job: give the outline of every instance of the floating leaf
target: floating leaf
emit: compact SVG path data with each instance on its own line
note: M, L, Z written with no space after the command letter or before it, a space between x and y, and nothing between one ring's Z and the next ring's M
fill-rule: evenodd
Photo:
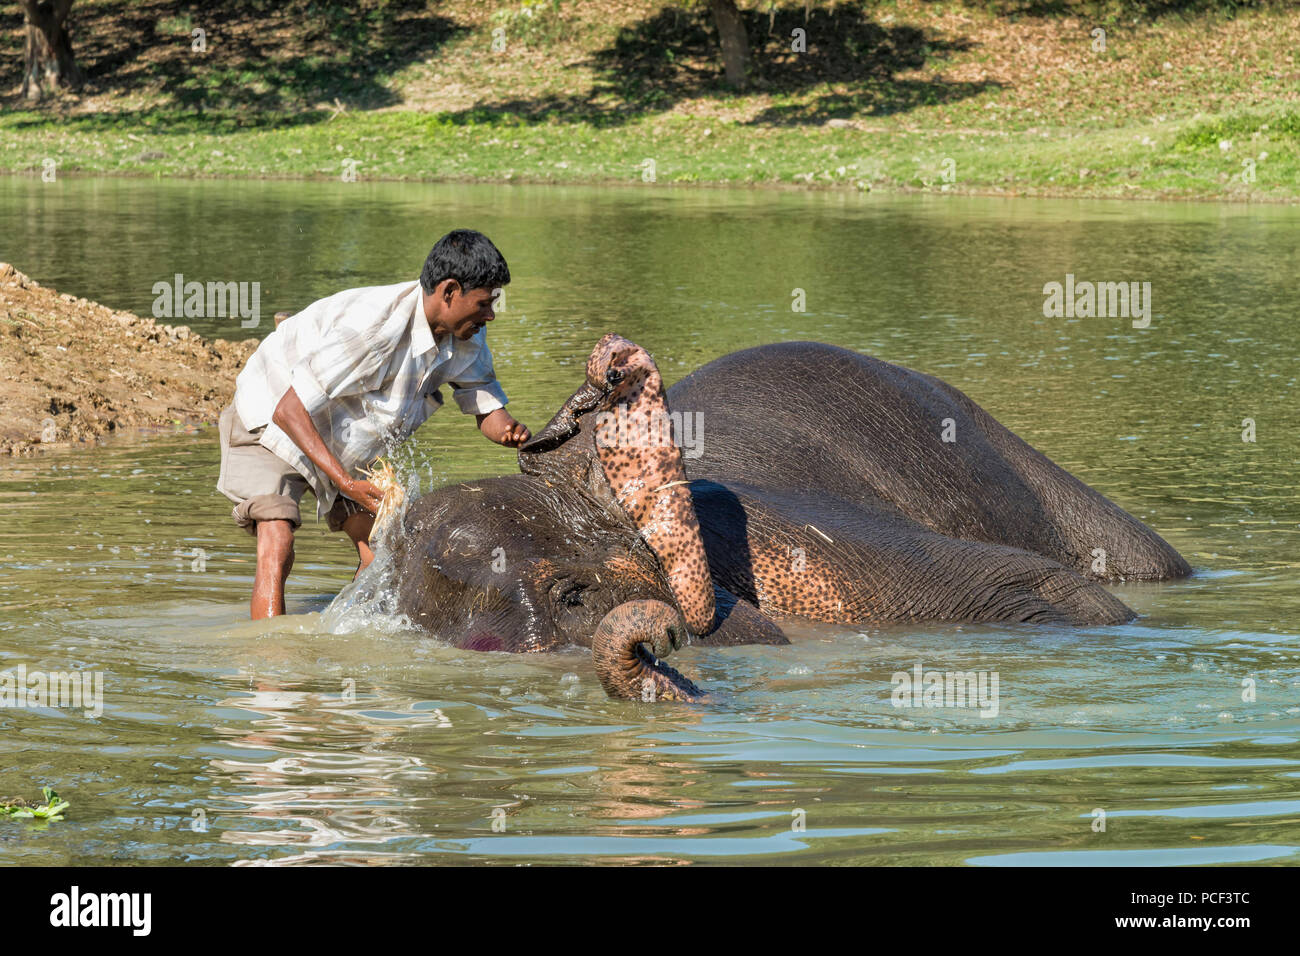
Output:
M34 819L63 820L63 813L70 805L68 801L62 800L52 788L47 786L42 788L42 794L46 804L42 806L31 806L21 797L0 799L0 814L18 819Z

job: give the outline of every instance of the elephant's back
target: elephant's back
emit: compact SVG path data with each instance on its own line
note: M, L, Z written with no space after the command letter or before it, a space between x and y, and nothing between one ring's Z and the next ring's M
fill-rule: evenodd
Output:
M863 457L854 450L875 456L878 440L888 436L891 441L929 421L937 398L939 410L951 406L951 398L936 392L926 397L928 378L911 370L837 346L814 342L787 342L754 347L727 354L704 365L672 386L666 395L673 413L693 413L704 430L703 455L697 465L737 467L760 463L757 453L764 451L834 450L828 461L815 461L822 467ZM773 467L780 471L787 458L761 459L762 473L770 476ZM865 445L851 446L848 438L863 438Z
M932 530L951 537L1000 543L1049 556L1070 567L1086 568L1098 540L1112 553L1112 575L1163 579L1189 573L1185 560L1149 528L1022 441L961 391L931 376L833 345L807 341L759 346L722 356L677 383L667 394L673 415L690 416L695 447L683 442L687 473L692 479L737 480L772 489L795 489L874 506L880 502Z
M801 475L816 484L822 476L834 473L841 464L857 474L864 459L877 458L881 442L895 440L905 432L912 435L929 419L922 396L924 377L908 369L833 345L813 342L789 342L754 347L719 357L679 381L666 393L673 413L693 413L705 436L697 468L724 467L728 477L738 477L734 469L754 472L753 479ZM816 464L819 470L809 474L805 466Z
M784 392L792 382L815 383L834 373L871 376L893 372L912 374L909 370L861 353L830 344L810 341L795 341L756 346L726 354L702 366L676 383L667 391L670 402L690 401L695 396L720 397L732 388L747 388L752 401L770 390L774 395Z
M700 452L683 443L689 477L743 481L759 487L793 488L865 503L883 502L939 532L959 537L983 537L982 528L999 524L1033 506L1032 496L991 447L955 393L927 375L823 342L791 342L746 349L716 359L674 385L667 395L672 413L691 416ZM956 444L944 441L944 430L960 439Z
M671 410L705 410L722 425L731 427L761 423L765 415L775 416L769 421L808 428L839 418L837 407L855 421L877 409L890 409L879 424L891 430L910 429L936 407L949 408L952 397L936 389L936 380L915 371L858 352L825 343L799 341L758 346L727 354L697 369L667 390ZM880 428L872 428L872 434L880 434Z

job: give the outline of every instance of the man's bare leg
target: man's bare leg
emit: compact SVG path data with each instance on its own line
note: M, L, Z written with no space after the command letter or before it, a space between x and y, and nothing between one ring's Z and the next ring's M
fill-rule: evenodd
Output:
M367 512L360 512L349 515L343 522L342 529L349 537L355 545L359 559L359 564L354 575L354 579L374 560L374 555L368 543L370 533L373 527L375 516Z
M285 586L294 558L293 540L294 536L293 525L289 520L262 520L256 523L257 549L257 566L250 609L253 620L285 614Z

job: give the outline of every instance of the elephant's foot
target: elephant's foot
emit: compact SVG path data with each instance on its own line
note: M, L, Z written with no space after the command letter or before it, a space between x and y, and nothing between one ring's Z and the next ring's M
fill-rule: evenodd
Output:
M592 638L593 660L598 678L606 692L612 698L647 701L670 700L691 702L700 700L705 694L693 682L658 659L685 641L685 634L679 612L662 601L637 600L623 603L605 615Z

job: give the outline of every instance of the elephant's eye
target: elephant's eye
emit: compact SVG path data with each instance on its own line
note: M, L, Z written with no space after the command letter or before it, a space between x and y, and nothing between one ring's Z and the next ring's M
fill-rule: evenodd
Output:
M615 368L609 368L606 373L606 380L608 384L612 386L617 385L623 380L623 372Z
M560 602L567 606L580 606L583 604L582 595L587 585L578 584L570 586L563 591L560 597Z

